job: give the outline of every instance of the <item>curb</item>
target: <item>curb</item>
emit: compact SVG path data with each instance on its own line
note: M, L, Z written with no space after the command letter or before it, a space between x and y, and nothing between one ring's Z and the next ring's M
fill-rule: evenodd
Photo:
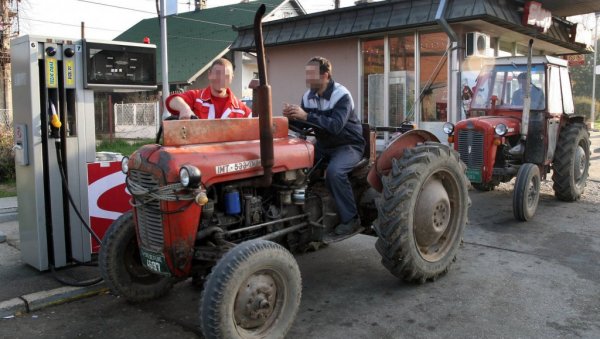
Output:
M0 212L0 222L4 222L13 221L17 220L18 216L18 213L14 212L15 213L4 213Z
M88 297L100 294L109 291L105 283L102 282L93 286L81 287L61 287L46 291L32 293L23 296L0 302L0 318L6 318L36 311L53 306L66 303Z

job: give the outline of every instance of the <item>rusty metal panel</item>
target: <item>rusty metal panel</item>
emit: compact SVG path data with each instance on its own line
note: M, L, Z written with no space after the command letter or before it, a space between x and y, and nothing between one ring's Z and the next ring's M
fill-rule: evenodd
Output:
M219 143L226 142L259 140L259 118L248 118L246 119L182 120L163 121L163 134L164 146L178 146L194 144ZM287 138L288 132L288 120L284 117L273 117L273 138Z

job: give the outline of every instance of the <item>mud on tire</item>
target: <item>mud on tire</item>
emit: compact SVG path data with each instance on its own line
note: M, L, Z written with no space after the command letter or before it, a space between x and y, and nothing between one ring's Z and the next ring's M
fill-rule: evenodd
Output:
M459 159L458 153L443 144L429 142L406 150L401 159L394 159L390 173L382 178L383 190L377 202L378 218L374 226L378 236L376 247L382 258L383 265L394 275L406 281L423 283L428 280L434 280L440 275L446 272L454 260L461 241L467 218L467 213L470 202L467 190L469 183L465 173L466 167Z
M553 173L552 178L555 195L559 200L566 201L575 201L579 199L585 188L589 170L590 162L590 147L589 132L583 123L573 123L565 126L560 134L553 161Z
M258 239L243 242L226 253L218 262L206 280L200 302L200 324L203 335L207 338L283 338L292 325L300 304L302 286L300 272L294 257L282 246L273 242Z
M99 266L102 277L114 294L122 296L131 302L140 302L158 298L168 293L174 282L173 278L156 274L144 268L141 261L134 225L132 211L123 214L111 224L104 237L99 255Z

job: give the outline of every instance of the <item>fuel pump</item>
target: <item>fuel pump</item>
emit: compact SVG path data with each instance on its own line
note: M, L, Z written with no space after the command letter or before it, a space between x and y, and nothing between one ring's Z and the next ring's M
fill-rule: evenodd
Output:
M28 264L40 270L63 267L75 262L82 263L91 261L91 236L81 220L89 222L87 165L96 160L95 141L94 90L110 91L128 89L156 89L155 45L118 42L105 42L33 36L24 36L11 40L16 175L19 211L18 215L22 258Z

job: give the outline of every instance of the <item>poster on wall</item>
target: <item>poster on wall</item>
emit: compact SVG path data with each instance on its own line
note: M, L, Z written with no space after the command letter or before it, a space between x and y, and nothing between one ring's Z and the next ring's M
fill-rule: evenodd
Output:
M126 187L125 180L126 176L121 170L121 161L113 161L111 162L97 162L88 164L88 201L90 220L90 226L95 233L102 239L106 231L113 221L117 219L120 215L132 209L129 203L131 197ZM92 238L92 252L96 254L99 250L99 244Z

